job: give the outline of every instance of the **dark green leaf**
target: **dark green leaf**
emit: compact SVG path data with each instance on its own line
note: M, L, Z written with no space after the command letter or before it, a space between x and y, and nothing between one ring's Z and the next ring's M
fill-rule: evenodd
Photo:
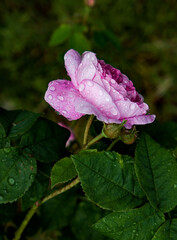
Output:
M36 163L35 159L30 157L29 155L22 153L18 149L11 147L8 148L0 149L0 170L1 168L0 175L0 203L3 203L12 202L16 200L24 194L28 189L32 183L33 182L36 171Z
M88 197L90 199L100 206L106 209L117 210L123 210L131 208L137 206L142 202L142 198L144 195L140 187L135 175L133 163L133 159L131 157L127 157L123 159L118 153L114 152L95 152L91 151L84 151L79 154L72 157L76 167L83 189Z
M24 134L26 132L31 128L38 118L39 118L40 114L35 113L21 110L11 111L3 110L5 109L0 109L0 121L6 132L6 135L8 135L8 137L13 137Z
M63 227L68 225L72 218L71 217L74 211L76 203L76 195L73 194L74 191L70 190L48 201L42 205L40 209L41 217L41 224L43 229L60 229Z
M162 147L157 143L147 134L142 134L142 135L137 145L136 152L135 163L136 171L139 181L149 200L153 207L157 208L164 212L167 212L174 208L177 204L177 162L176 160L169 151Z
M34 181L26 193L23 195L22 200L22 207L23 211L28 209L30 207L37 201L41 199L44 195L44 194L47 190L49 185L49 177L48 177L40 172L38 172L35 177Z
M99 231L103 234L107 236L116 240L128 240L132 239L135 240L151 240L153 236L155 231L157 231L158 227L165 221L164 215L159 211L157 211L148 204L147 204L143 206L144 207L128 210L128 211L117 213L119 212L112 213L103 218L95 224L94 223L93 228Z
M173 220L169 220L164 223L158 230L155 234L153 238L151 239L154 240L176 240L177 238L177 219L171 219Z
M55 46L61 44L66 41L69 37L71 33L72 28L71 25L67 24L63 24L61 25L56 29L55 30L52 35L49 43L50 46Z
M97 239L102 240L106 238L98 232L94 230L94 229L90 227L103 216L103 210L102 210L95 205L90 202L81 202L78 207L74 216L73 215L72 224L72 230L78 240L95 240Z
M68 181L75 177L77 174L75 167L71 159L67 157L58 161L54 166L51 173L51 186L52 188L59 183L63 183Z
M82 32L74 32L70 40L70 47L76 50L81 53L85 51L91 50L91 46L90 42Z
M35 158L39 161L44 162L50 162L59 160L64 154L66 150L65 151L65 146L66 142L69 137L69 131L66 129L61 127L57 124L49 120L40 117L31 130L24 135L22 137L20 145L21 147L26 148L26 151L32 153Z

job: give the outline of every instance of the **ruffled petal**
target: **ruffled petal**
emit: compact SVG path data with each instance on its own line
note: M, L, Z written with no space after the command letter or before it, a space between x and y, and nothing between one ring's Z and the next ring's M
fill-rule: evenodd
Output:
M138 105L137 103L129 101L128 99L128 101L122 100L116 102L116 105L119 110L120 114L120 119L122 119L136 116L141 115L142 115L146 114L149 109L147 104L143 103L144 104Z
M141 116L137 116L130 118L128 118L126 123L125 126L127 129L132 129L130 128L134 125L143 125L151 123L155 120L156 116L154 115L143 115Z
M88 79L92 80L94 77L96 73L97 59L94 53L90 52L85 52L82 56L82 60L78 68L77 75L77 81L79 85L84 79Z
M90 80L86 79L82 81L83 82L79 85L79 89L80 93L84 99L90 103L102 113L102 115L109 116L109 118L114 119L116 119L115 120L120 118L120 114L116 106L108 92L102 87L98 84Z
M80 54L76 51L72 49L68 50L64 56L65 63L65 67L67 71L67 72L71 79L73 84L77 87L78 86L76 76L76 72L78 68L80 63L81 63L81 58Z
M81 98L82 98L78 90L73 86L72 82L65 80L55 80L51 82L50 82L47 90L45 94L45 100L58 112L65 117L70 120L74 120L78 119L84 115L84 114L76 112L75 108L76 103L75 105L76 99L78 103Z

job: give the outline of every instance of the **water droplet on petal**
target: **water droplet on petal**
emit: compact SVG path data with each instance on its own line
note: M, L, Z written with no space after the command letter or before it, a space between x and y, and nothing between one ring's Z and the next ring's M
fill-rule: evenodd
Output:
M10 185L14 185L15 183L15 179L10 177L9 179L8 177L8 182Z
M91 87L95 84L94 83L90 81L86 84L89 84L87 85Z
M129 106L130 110L134 110L135 108L135 104L132 104Z
M113 79L111 79L111 83L114 84L115 84L115 80Z
M61 101L65 100L64 99L64 97L59 95L56 97Z
M79 87L79 91L83 91L85 88L84 84L81 83Z
M117 111L114 107L111 111L111 112L114 116L117 115L118 112Z
M103 91L99 90L99 95L102 96L103 96Z
M69 59L68 58L65 54L64 59L65 60Z
M63 110L62 112L63 114L67 114L67 111Z
M106 102L109 102L110 100L107 96L106 98Z
M52 100L53 98L53 97L50 93L48 96L48 99Z
M50 89L51 91L55 91L55 87L53 86L51 86Z

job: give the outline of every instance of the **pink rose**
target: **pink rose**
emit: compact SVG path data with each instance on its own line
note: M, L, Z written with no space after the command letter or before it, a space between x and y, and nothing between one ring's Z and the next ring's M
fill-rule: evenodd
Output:
M75 50L71 49L64 55L65 65L67 72L71 79L71 81L65 80L55 80L49 83L49 85L45 95L45 100L58 112L69 120L76 120L86 114L94 114L97 118L97 119L106 123L115 123L120 124L123 120L127 120L125 126L128 130L134 125L142 125L152 123L156 116L147 114L149 108L147 104L143 102L143 98L136 90L132 83L127 76L121 73L120 70L113 68L111 65L107 64L102 60L98 60L93 52L85 52L81 55Z

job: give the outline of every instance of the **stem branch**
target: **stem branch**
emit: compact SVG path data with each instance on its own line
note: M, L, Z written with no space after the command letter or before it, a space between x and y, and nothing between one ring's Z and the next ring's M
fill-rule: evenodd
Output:
M20 239L23 232L29 222L34 214L35 214L39 206L52 198L70 189L80 182L78 176L77 178L67 185L60 189L58 189L44 198L43 199L41 202L36 202L29 211L26 216L19 228L17 230L15 234L15 236L13 240L18 240Z
M91 115L88 120L86 126L84 134L83 145L83 146L87 144L88 135L90 127L94 118L94 115Z

